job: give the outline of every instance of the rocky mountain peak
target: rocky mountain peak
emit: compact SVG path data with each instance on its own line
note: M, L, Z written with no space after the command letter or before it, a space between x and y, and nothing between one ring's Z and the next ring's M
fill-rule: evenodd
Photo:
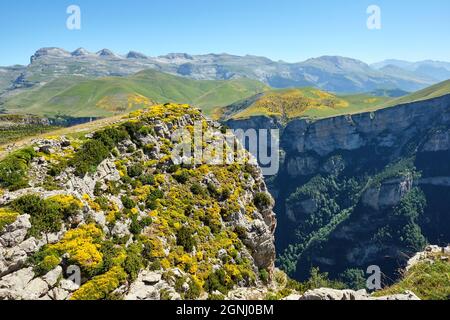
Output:
M147 59L148 57L144 54L143 54L135 51L131 51L126 55L127 59Z
M90 52L83 48L79 48L77 49L70 54L73 56L78 57L83 56L87 56L91 54Z
M63 49L54 47L50 47L46 48L42 48L36 51L36 53L30 58L31 63L42 57L48 57L46 56L52 57L67 58L71 56L71 54L67 51Z
M117 55L110 50L108 49L103 49L99 51L96 54L100 57L107 57L111 58L118 57Z

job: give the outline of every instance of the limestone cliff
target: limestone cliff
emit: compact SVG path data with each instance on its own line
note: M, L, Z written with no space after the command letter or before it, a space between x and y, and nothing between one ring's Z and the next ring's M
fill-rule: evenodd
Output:
M397 269L405 265L410 256L423 249L427 242L442 245L449 243L450 206L446 200L450 195L450 95L438 98L402 105L373 112L331 118L315 121L303 119L292 120L283 127L277 119L257 117L246 120L228 121L227 125L233 128L247 128L249 123L259 129L280 128L283 163L277 176L270 181L269 188L276 197L279 224L277 238L281 267L300 280L307 278L311 267L317 266L338 279L351 269L363 275L369 265L379 265L385 274L392 278L398 277Z
M219 126L205 119L198 110L184 105L169 104L134 113L107 128L98 128L87 136L76 134L33 141L30 147L11 154L0 162L0 299L54 299L205 299L209 297L234 297L236 290L260 290L262 295L272 276L275 256L274 235L276 220L272 210L274 202L267 190L259 168L250 156L246 162L220 165L194 164L180 164L170 156L175 143L170 134L177 129L191 130L199 120L205 130L212 130L212 137L203 141L204 148L216 142L215 138L220 136ZM240 146L233 152L247 154Z

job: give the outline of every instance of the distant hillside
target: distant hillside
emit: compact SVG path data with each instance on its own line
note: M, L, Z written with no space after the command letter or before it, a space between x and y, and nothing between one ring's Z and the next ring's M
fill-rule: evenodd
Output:
M448 62L427 60L423 61L415 62L411 62L399 60L387 60L377 63L371 65L371 67L378 70L382 70L386 68L397 68L406 71L410 72L416 76L425 77L429 79L434 79L434 81L442 81L450 79L450 63Z
M200 107L208 114L212 108L227 105L235 101L252 96L268 89L265 85L257 81L248 79L240 79L225 81L198 81L166 74L153 70L147 70L128 77L110 77L91 80L86 80L80 77L66 77L53 81L29 91L8 97L0 107L9 113L25 113L41 115L52 115L61 114L76 117L94 117L107 116L127 112L159 103L174 102L186 102Z
M390 101L385 104L385 106L393 106L401 104L404 104L417 101L421 101L431 99L450 94L450 80L445 81L422 90L416 92L406 96Z
M223 119L241 119L261 115L274 116L286 121L296 118L324 118L337 115L354 113L374 109L378 106L385 103L392 98L381 96L377 96L366 94L340 96L329 93L313 88L297 88L293 89L274 90L266 92L236 103L217 111L214 115Z

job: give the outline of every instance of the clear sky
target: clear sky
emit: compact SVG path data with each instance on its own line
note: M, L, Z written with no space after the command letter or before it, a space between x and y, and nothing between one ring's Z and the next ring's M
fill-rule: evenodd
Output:
M248 54L264 56L277 60L296 62L323 55L339 55L357 58L369 63L389 58L403 59L413 61L427 59L450 61L450 1L445 0L247 0L22 0L0 0L0 65L27 64L31 55L39 48L49 46L61 47L71 51L81 46L92 51L108 48L118 53L125 53L131 50L139 51L152 56L175 52L185 52L193 54L212 53ZM382 30L369 30L366 25L367 17L367 6L377 4L381 9ZM81 8L81 30L70 30L66 29L67 7L74 4Z

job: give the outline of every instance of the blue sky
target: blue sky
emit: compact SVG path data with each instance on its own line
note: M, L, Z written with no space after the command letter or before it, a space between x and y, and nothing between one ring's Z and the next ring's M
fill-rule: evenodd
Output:
M427 59L450 61L450 1L445 0L287 0L118 0L0 0L0 38L2 42L0 53L0 65L27 64L31 55L39 48L49 46L63 47L71 51L81 46L94 52L106 47L121 54L134 50L154 56L171 52L185 52L193 54L212 53L251 54L265 56L277 60L295 62L322 55L339 55L357 58L370 63L389 58L405 59L413 61ZM66 9L71 3L81 7L82 30L71 31L66 28ZM381 7L382 30L369 30L366 26L367 15L366 10L371 3Z

